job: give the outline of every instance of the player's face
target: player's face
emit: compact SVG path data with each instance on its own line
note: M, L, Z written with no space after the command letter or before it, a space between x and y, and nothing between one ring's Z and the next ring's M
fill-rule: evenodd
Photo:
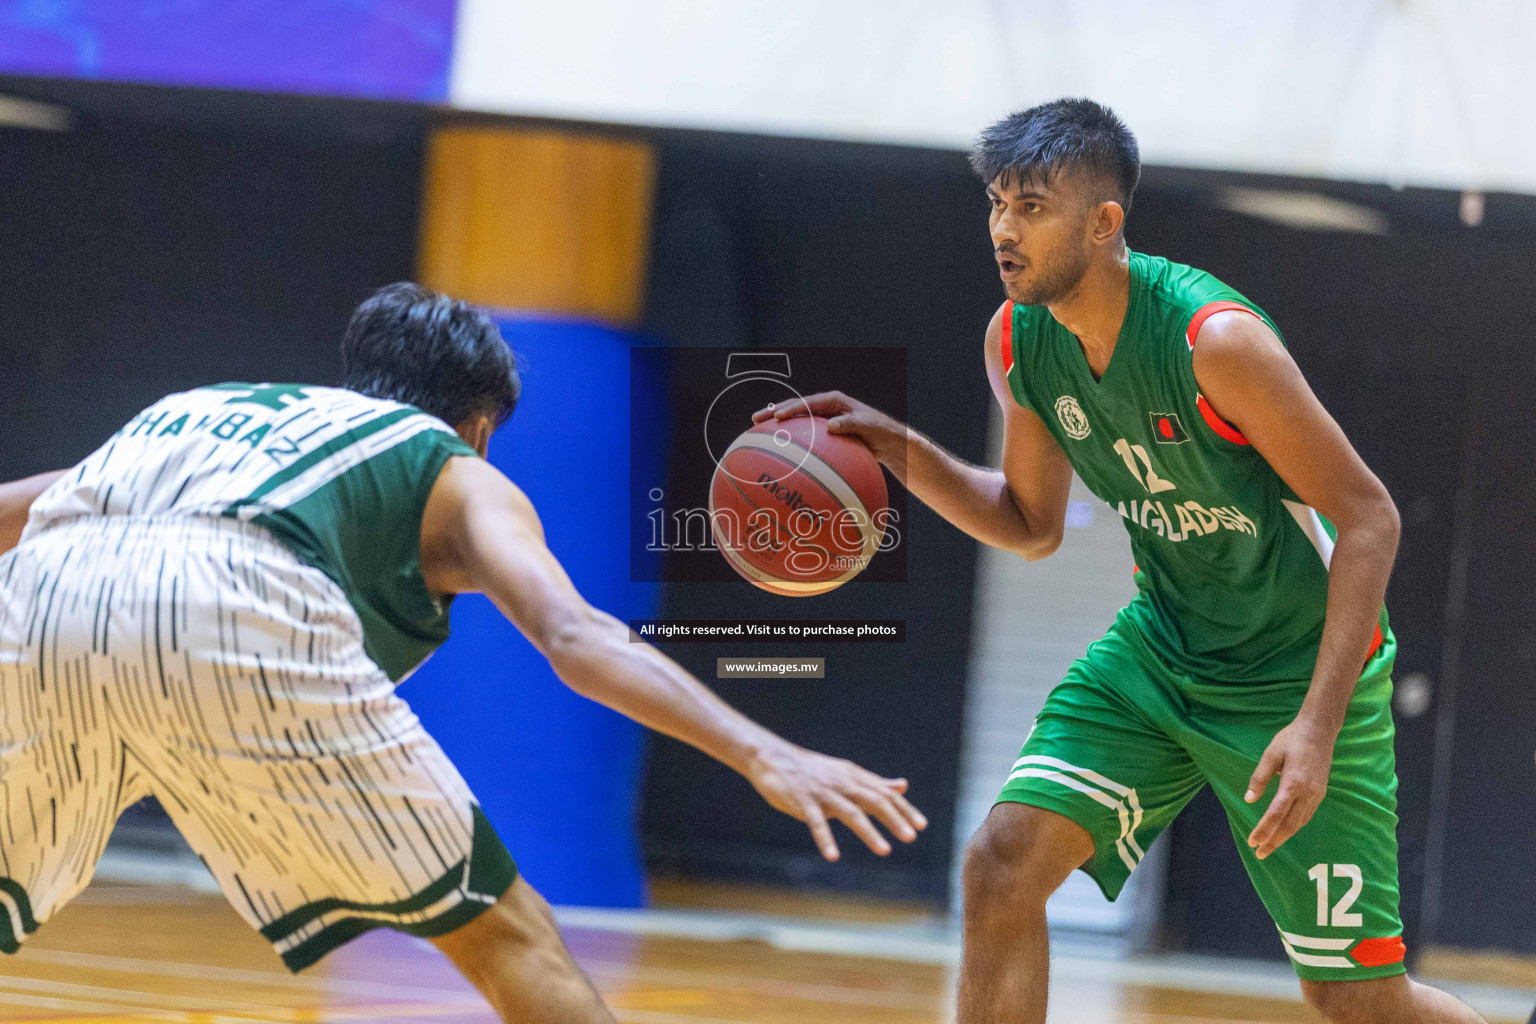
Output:
M1013 301L1029 305L1051 304L1065 297L1077 286L1089 266L1090 250L1088 231L1089 204L1084 202L1067 174L1056 174L1049 184L1033 179L999 176L985 189L991 205L990 230L995 256L1006 295Z

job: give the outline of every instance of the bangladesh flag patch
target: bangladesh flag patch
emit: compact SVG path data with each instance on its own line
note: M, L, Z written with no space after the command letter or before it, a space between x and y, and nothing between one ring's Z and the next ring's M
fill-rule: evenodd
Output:
M1189 439L1177 414L1169 413L1153 412L1149 414L1153 439L1160 444L1181 444Z

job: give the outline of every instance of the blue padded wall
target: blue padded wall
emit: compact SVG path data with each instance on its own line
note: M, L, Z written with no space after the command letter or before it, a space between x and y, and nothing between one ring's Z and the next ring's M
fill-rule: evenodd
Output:
M464 774L528 881L554 903L602 906L640 906L645 894L636 826L644 730L631 721L568 690L520 633L484 597L465 596L452 609L453 638L404 685L401 691ZM539 511L551 549L589 602L623 619L653 616L658 598L657 585L629 583L629 347L634 339L623 332L585 324L508 317L500 322L504 335L523 361L524 396L517 412L490 442L490 460L526 491Z

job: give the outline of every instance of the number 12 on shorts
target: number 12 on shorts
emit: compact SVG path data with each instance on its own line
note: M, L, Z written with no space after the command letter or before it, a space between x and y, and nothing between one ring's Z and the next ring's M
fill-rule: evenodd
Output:
M1363 926L1363 914L1348 912L1362 893L1363 878L1360 866L1352 864L1334 864L1318 863L1309 870L1308 877L1315 881L1317 892L1317 924L1321 927L1357 928ZM1329 868L1334 878L1349 879L1351 883L1347 891L1337 904L1329 911Z

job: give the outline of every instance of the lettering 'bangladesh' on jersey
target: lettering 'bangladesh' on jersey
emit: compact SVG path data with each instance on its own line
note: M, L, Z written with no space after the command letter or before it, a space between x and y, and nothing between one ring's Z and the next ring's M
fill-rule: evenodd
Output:
M1101 379L1094 378L1080 342L1043 307L1009 303L1003 319L1003 361L1012 395L1045 423L1086 485L1121 516L1131 541L1140 592L1127 611L1151 646L1174 667L1212 681L1243 682L1306 679L1314 668L1325 615L1329 567L1336 530L1292 491L1238 430L1221 419L1198 391L1191 356L1200 325L1213 313L1233 308L1259 317L1280 335L1266 313L1214 277L1194 268L1132 252L1128 307L1113 355ZM1395 650L1383 608L1371 657L1390 660Z
M226 383L170 395L138 415L34 503L24 539L55 524L86 516L170 517L181 516L229 516L264 527L305 562L323 571L342 589L362 624L365 651L394 680L402 679L448 637L448 608L430 595L419 569L420 524L430 490L448 457L476 454L445 422L412 407L340 389L305 385Z

